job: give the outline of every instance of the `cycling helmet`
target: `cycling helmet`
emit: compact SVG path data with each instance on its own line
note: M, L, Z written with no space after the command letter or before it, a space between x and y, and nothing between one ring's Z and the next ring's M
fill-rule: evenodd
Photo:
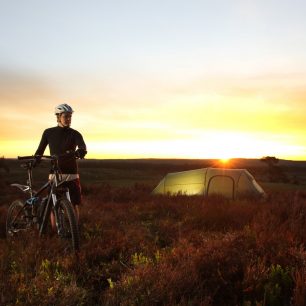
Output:
M56 115L66 112L73 113L73 111L72 107L67 104L62 104L58 105L55 109L55 113Z

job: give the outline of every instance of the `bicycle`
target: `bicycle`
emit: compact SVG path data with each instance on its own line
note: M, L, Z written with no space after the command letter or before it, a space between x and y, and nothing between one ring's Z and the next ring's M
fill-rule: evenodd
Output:
M80 248L79 234L78 225L71 202L68 188L63 185L68 179L63 180L60 171L58 163L59 157L68 156L72 154L76 159L75 152L70 152L60 155L54 155L18 156L18 160L26 161L20 165L27 170L28 179L27 180L27 185L16 184L11 184L12 187L16 187L31 196L25 200L16 199L11 205L8 210L6 224L6 234L8 239L18 237L20 233L26 232L34 228L38 229L39 237L46 233L47 226L52 212L54 213L56 230L59 237L63 239L66 243L65 249L71 249L77 253ZM37 158L51 160L52 177L36 192L33 188L33 179L32 172ZM43 198L41 194L48 189L48 195Z

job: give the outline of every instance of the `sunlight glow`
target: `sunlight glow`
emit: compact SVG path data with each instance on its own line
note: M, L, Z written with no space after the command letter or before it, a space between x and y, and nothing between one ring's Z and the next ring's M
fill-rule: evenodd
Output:
M229 163L230 162L230 158L224 158L220 159L220 161L223 166L227 166Z
M132 133L119 138L120 133L111 135L107 138L99 135L85 135L88 151L87 158L185 158L208 159L219 159L224 166L229 166L232 158L260 158L264 156L275 156L282 159L287 159L304 160L306 155L305 145L296 145L295 140L284 134L281 138L274 135L236 132L212 131L188 130L185 134L179 131L171 137L170 133L159 139L152 133L148 139L144 139L145 134L138 134L139 138L132 138ZM14 158L20 155L33 155L41 137L37 135L34 137L27 137L27 139L0 140L1 153L0 156ZM49 154L48 148L45 153ZM127 137L126 141L123 137Z
M306 153L304 147L284 143L276 139L274 141L266 140L261 135L242 133L214 132L204 132L202 137L190 139L149 140L120 140L114 141L108 140L106 141L90 140L88 146L90 149L88 156L90 158L119 158L123 156L126 158L183 158L209 159L221 159L225 163L230 163L230 158L260 158L264 156L274 156L285 159L297 159L301 160Z

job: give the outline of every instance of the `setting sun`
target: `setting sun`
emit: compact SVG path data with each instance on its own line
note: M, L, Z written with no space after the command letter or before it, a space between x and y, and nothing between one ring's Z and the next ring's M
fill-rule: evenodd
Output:
M227 166L229 164L230 158L224 158L220 160L221 164L224 164L222 165Z

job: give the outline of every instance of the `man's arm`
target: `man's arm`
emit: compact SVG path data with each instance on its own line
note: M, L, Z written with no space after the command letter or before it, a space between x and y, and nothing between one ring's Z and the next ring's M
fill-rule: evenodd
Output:
M82 136L79 132L77 132L76 137L76 144L78 148L76 152L77 156L80 158L84 158L87 153L86 145Z
M35 153L35 155L43 155L44 152L48 144L47 136L46 135L46 131L44 131L44 132L41 139L40 143Z

